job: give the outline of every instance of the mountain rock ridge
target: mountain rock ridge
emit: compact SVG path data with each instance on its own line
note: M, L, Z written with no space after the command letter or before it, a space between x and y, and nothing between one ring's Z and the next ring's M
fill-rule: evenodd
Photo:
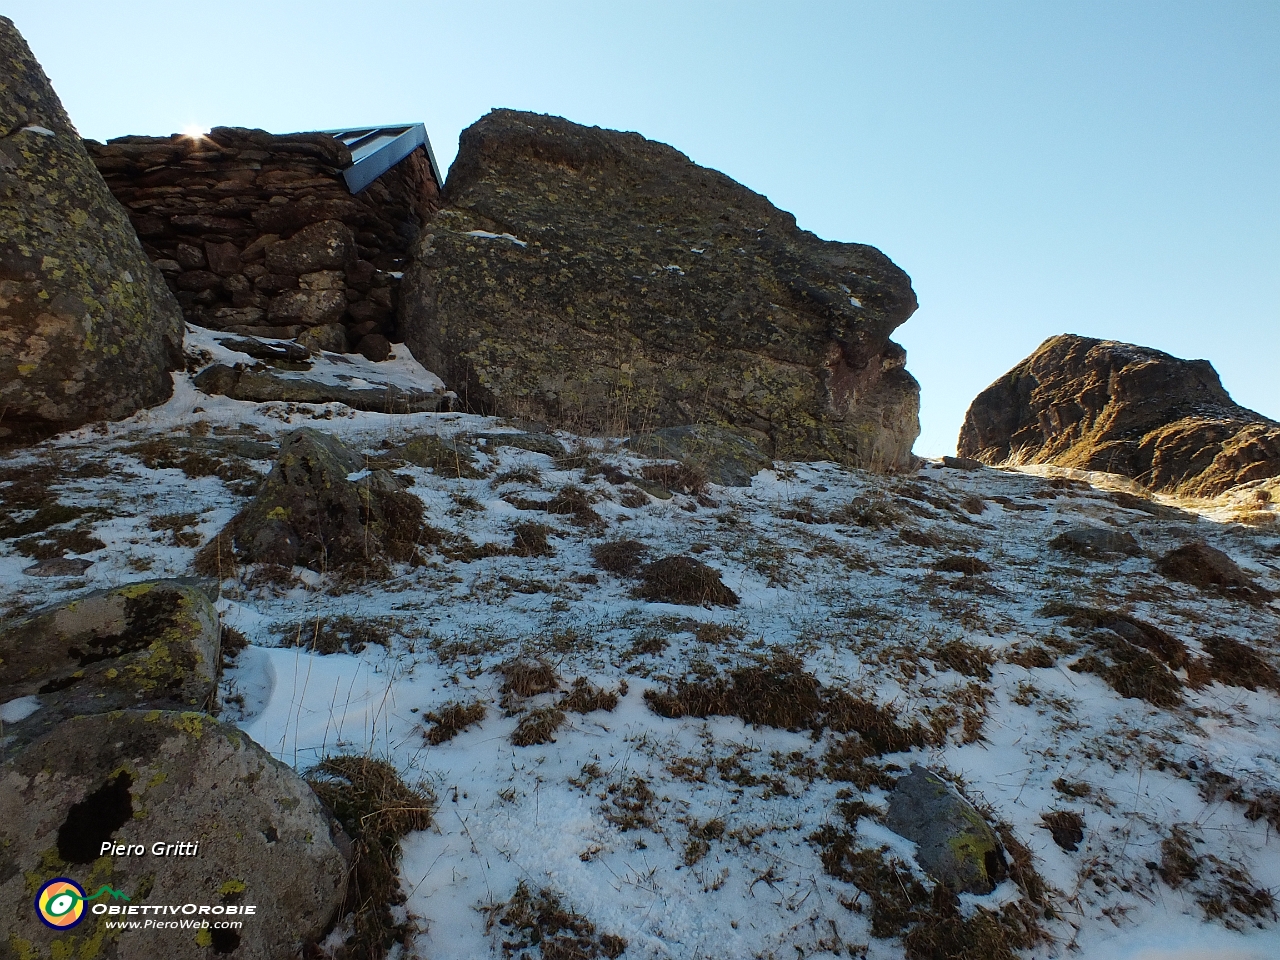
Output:
M958 441L958 454L994 465L1014 461L1109 472L1131 477L1158 491L1193 497L1213 497L1242 484L1280 476L1280 424L1233 402L1210 363L1204 360L1185 361L1151 348L1066 334L1047 339L1035 352L978 395L969 408Z

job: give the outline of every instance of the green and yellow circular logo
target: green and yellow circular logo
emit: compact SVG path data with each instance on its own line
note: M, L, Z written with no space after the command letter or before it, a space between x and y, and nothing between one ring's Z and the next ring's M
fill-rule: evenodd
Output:
M66 878L56 878L45 883L40 889L35 900L35 908L41 920L47 925L56 929L68 929L78 924L83 917L85 910L85 890L75 882Z

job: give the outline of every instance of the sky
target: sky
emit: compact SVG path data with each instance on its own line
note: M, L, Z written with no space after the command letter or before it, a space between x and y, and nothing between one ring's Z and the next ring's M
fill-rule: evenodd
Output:
M1280 0L1005 2L604 2L244 2L7 0L2 11L24 34L82 135L97 139L235 124L277 132L424 121L441 167L451 164L460 131L495 106L531 110L662 140L764 195L822 238L876 245L911 275L921 308L896 334L922 387L920 455L950 454L970 400L1049 336L1066 332L1132 342L1212 362L1236 402L1280 418Z

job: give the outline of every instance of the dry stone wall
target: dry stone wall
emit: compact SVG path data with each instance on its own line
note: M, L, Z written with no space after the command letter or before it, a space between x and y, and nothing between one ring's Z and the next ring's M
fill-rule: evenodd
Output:
M399 277L420 228L439 205L439 190L424 150L419 148L356 196L350 193L341 174L352 163L348 147L324 133L274 135L261 130L218 127L202 138L125 136L102 144L86 140L89 152L112 193L125 207L149 257L163 273L190 323L246 335L299 338L310 346L340 352L357 349L375 359L385 359L388 339L393 336Z

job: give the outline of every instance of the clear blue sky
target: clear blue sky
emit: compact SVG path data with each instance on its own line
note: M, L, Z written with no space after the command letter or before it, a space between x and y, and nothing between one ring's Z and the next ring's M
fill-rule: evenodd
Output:
M1048 336L1064 331L1130 341L1213 362L1235 400L1280 420L1280 1L1126 2L678 2L306 2L79 2L8 0L3 10L22 30L82 133L93 138L174 132L193 124L258 126L276 131L424 120L442 166L452 162L459 131L495 105L557 114L582 123L640 131L761 192L823 238L870 243L885 251L911 275L922 307L897 334L923 390L921 454L951 453L968 401Z

